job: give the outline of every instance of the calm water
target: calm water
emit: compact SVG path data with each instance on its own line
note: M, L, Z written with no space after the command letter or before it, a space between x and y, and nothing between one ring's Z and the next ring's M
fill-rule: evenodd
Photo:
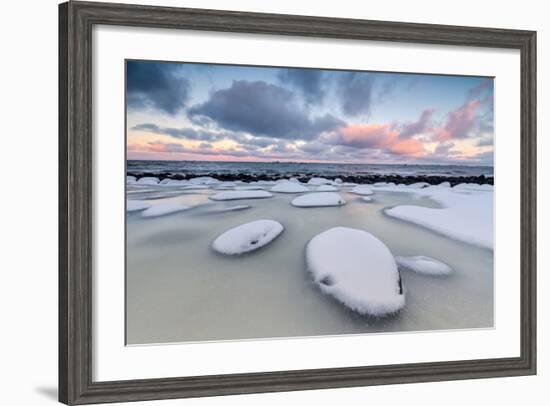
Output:
M152 173L169 172L175 174L183 174L190 173L213 176L217 174L237 173L258 174L274 174L286 177L297 174L333 177L349 175L372 174L389 175L393 174L404 176L410 175L455 176L493 176L493 167L487 166L441 165L393 165L359 164L297 163L234 162L183 161L150 161L130 160L126 163L128 172L133 173L148 172Z
M136 213L127 215L127 344L135 344L279 337L490 327L493 323L493 253L440 236L424 229L386 216L382 212L382 208L399 204L415 204L437 207L433 201L415 199L404 193L376 193L372 203L364 202L357 196L344 191L340 192L349 204L341 207L321 208L294 208L288 202L297 195L274 194L271 199L213 202L207 198L214 191L186 192L172 191L167 199L197 206L188 211L152 219L143 219ZM449 277L429 277L402 270L402 277L406 291L406 306L397 316L381 319L359 316L317 289L306 270L304 250L307 242L315 235L334 226L347 226L367 230L383 241L395 255L426 255L445 261L455 269ZM237 257L222 256L212 251L210 244L220 233L236 225L263 218L278 220L285 228L283 234L269 245L248 255ZM138 188L129 186L129 198L148 199L153 203L163 202L168 188L154 187ZM249 203L252 209L216 214L215 209Z

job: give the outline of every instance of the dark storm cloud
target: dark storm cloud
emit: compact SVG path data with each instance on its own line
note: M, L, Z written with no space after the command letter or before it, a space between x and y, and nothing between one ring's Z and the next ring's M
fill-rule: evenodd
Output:
M349 116L368 115L370 112L373 99L373 89L376 76L372 74L361 72L344 72L336 74L337 78L339 95L343 112Z
M282 69L279 73L278 77L281 82L286 83L294 87L301 93L308 104L319 104L323 100L325 93L322 85L323 71L312 69L299 69L292 68L288 69Z
M198 117L207 117L214 121L222 128L234 131L243 131L254 135L288 139L309 139L324 131L332 130L345 123L329 114L319 118L311 119L305 110L298 105L294 93L281 87L261 81L252 82L243 80L234 82L231 87L213 92L206 102L192 107L188 110L188 114L193 121Z
M190 86L188 80L177 75L178 64L134 61L128 61L127 66L127 105L129 109L137 109L152 108L171 115L176 114L180 109L184 107L189 97Z

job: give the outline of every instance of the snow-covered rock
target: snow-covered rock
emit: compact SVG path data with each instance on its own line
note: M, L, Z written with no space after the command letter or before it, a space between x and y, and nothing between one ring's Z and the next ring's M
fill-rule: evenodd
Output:
M285 180L284 182L280 182L278 183L270 189L272 192L285 193L302 193L307 192L310 190L308 188L299 183Z
M214 250L220 253L229 255L242 254L258 249L268 244L281 234L284 228L279 222L272 220L258 220L237 226L228 230L223 233L213 241L212 246Z
M219 201L231 200L250 199L254 199L269 198L273 196L272 194L266 191L262 190L251 190L247 191L223 191L208 197L212 200Z
M139 211L147 209L152 205L144 201L138 200L127 200L126 209L127 212L132 212Z
M433 275L447 275L453 272L450 266L443 262L433 258L425 256L396 256L395 259L399 267L406 269L408 269L420 274Z
M453 190L458 191L458 190L471 191L492 191L493 189L493 185L487 184L483 184L481 185L473 183L462 183L453 187Z
M335 181L334 182L337 184L342 184L343 182L341 178L337 178L333 180Z
M129 175L126 178L126 183L130 184L135 183L136 183L137 178L135 176Z
M307 244L306 251L307 266L313 277L315 283L323 292L330 295L349 308L361 314L367 314L375 316L382 316L395 313L405 305L405 298L401 280L396 263L392 254L385 244L368 232L361 230L344 227L336 227L317 235Z
M293 206L300 207L316 207L339 206L344 205L346 202L338 193L334 192L315 192L302 195L292 200L291 203Z
M167 178L164 179L159 182L159 185L164 185L170 182L171 179Z
M155 217L178 212L186 210L191 207L176 203L160 203L158 204L154 205L142 212L142 217Z
M450 188L451 186L450 182L444 181L446 182L443 182L436 186L447 188Z
M337 187L330 185L319 185L315 190L315 191L320 192L335 192L339 190Z
M170 187L175 186L181 186L188 185L188 182L184 180L169 179L165 179L160 183L164 186Z
M373 193L372 189L370 186L366 185L358 185L351 190L351 194L352 193L364 196L372 195Z
M159 181L159 178L155 177L143 177L139 179L138 179L136 183L142 185L158 185Z
M362 201L367 202L372 202L373 200L373 198L369 196L362 196L361 199Z
M308 184L313 186L317 186L325 184L330 184L333 182L330 180L325 178L317 177L313 177L307 182Z
M410 190L417 196L428 197L440 204L442 208L431 208L413 205L401 205L384 210L387 215L419 225L454 239L486 248L493 249L494 240L493 217L493 193L485 191L462 193L449 187L432 186L424 189Z

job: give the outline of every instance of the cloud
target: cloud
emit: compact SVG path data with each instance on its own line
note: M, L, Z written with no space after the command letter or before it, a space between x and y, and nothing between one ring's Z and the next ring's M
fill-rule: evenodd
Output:
M378 149L384 152L397 155L405 155L415 157L423 155L424 151L423 143L415 138L401 138L399 131L392 126L387 124L357 124L353 125L349 125L339 130L338 135L339 135L338 144L359 148Z
M178 111L184 107L189 98L190 85L188 80L177 75L178 65L169 63L145 62L141 61L129 61L126 66L127 72L127 105L129 109L142 109L151 108L174 116Z
M177 139L184 139L206 141L218 141L222 139L230 137L232 135L225 133L217 133L209 130L201 129L196 129L188 127L187 128L183 128L161 127L155 124L149 123L144 123L133 126L130 130L150 132L156 134L167 135Z
M298 90L303 96L307 104L316 104L321 103L325 95L325 92L323 88L323 71L316 69L303 69L291 68L289 69L283 69L279 72L278 77L281 82L289 84Z
M478 99L468 101L457 109L449 113L446 121L443 127L435 128L434 131L435 136L438 141L445 141L453 139L458 139L467 138L470 134L471 130L476 126L476 114L481 104L481 103Z
M469 99L478 98L485 92L492 93L493 87L493 79L485 78L479 82L479 84L470 89L468 93L468 97Z
M290 139L309 139L324 131L333 130L344 123L330 114L317 118L311 119L307 113L297 104L294 93L281 87L261 81L253 82L242 80L233 82L231 87L225 89L214 91L206 102L192 107L188 110L188 114L193 121L197 116L206 117L214 121L222 128L234 131L242 131L261 136Z
M376 76L369 73L361 72L341 72L336 74L337 76L338 91L343 112L349 116L368 115L371 110L371 105L373 101L373 88Z
M418 120L413 122L409 122L404 125L403 126L400 132L400 137L407 138L428 131L430 128L430 123L434 110L432 109L427 109L422 112Z

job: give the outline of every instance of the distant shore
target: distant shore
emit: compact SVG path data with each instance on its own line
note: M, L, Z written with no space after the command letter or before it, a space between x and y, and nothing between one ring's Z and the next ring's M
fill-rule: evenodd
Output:
M184 174L180 173L164 172L153 172L133 171L129 170L126 175L135 177L138 179L144 177L156 177L160 180L167 179L181 180L204 176L210 176L221 181L240 181L244 182L265 181L276 181L282 179L287 179L293 177L306 184L311 178L318 177L322 177L333 180L338 178L345 182L361 184L373 184L379 182L383 182L399 184L411 184L419 182L425 182L434 185L444 182L448 182L453 186L463 183L488 184L494 185L494 177L482 175L476 176L452 176L430 175L406 175L406 176L395 174L365 174L334 176L328 176L309 174L299 174L301 173L290 174L250 173L214 173L206 174L203 172L197 173L189 172Z

